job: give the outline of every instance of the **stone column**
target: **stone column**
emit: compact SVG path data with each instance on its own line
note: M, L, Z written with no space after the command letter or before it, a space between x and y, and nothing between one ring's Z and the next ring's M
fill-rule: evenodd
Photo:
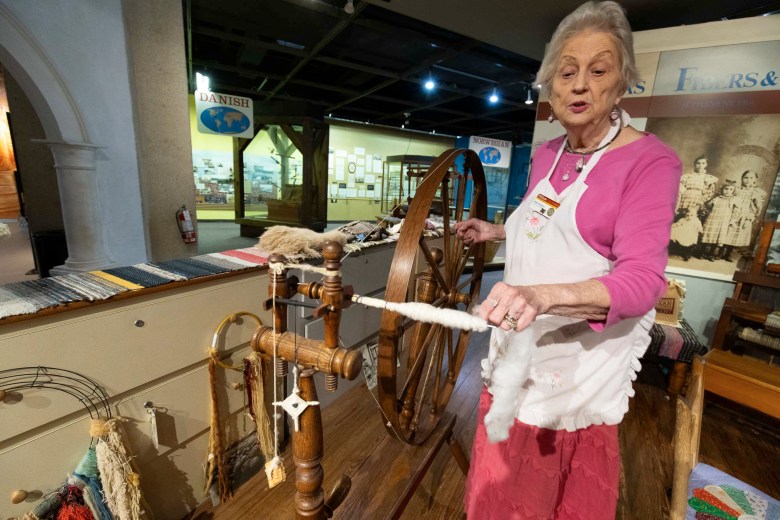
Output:
M86 143L74 143L46 140L32 140L35 142L48 145L53 153L59 188L63 220L68 251L68 257L64 264L50 269L53 275L83 272L104 268L113 265L107 253L103 237L101 226L113 224L100 221L97 180L96 175L96 150L102 147Z

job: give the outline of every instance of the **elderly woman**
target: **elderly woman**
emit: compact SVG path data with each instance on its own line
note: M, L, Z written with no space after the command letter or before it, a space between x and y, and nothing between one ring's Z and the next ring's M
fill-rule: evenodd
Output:
M631 30L620 5L608 2L587 2L564 19L555 32L537 77L551 100L552 116L558 119L567 133L540 146L534 156L529 190L522 203L503 226L472 219L457 224L456 232L466 243L507 239L504 282L496 283L478 313L500 328L492 334L489 357L482 362L484 382L465 501L468 519L603 519L615 518L620 463L617 427L627 409L640 359L646 349L654 316L653 305L665 290L664 272L682 165L674 152L656 137L628 126L628 115L618 107L627 88L637 82Z

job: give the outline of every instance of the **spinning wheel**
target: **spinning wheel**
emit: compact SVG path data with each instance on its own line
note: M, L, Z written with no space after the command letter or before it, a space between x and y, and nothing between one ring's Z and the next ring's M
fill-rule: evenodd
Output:
M437 307L470 311L478 299L484 264L484 243L465 246L450 227L455 223L473 217L486 220L486 185L482 165L476 153L471 150L449 150L437 158L418 187L405 219L391 266L384 299L391 302L421 301ZM380 326L378 368L378 389L379 401L390 432L408 444L420 444L428 437L438 423L453 392L469 341L470 332L452 330L441 325L407 321L400 314L384 309ZM428 246L422 233L434 199L440 200L444 220L443 249ZM415 280L411 279L418 250L422 253L428 265L428 269ZM463 157L463 175L455 174L452 167L458 157ZM469 259L472 271L463 277Z

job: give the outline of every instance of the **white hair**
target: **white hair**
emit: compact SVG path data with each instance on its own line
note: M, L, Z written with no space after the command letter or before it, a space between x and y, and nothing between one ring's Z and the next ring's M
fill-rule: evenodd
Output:
M613 38L618 50L621 68L622 90L635 86L641 80L635 62L632 32L624 10L617 2L611 1L598 2L594 1L588 1L564 18L558 26L552 38L537 75L537 83L540 83L544 92L549 95L551 91L552 83L558 66L558 62L566 41L583 31L591 31L607 33Z

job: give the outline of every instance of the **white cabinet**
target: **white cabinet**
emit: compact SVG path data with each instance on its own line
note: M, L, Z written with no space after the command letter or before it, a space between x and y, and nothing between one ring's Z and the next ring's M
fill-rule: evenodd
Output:
M95 380L110 396L112 413L128 418L125 429L141 469L143 491L158 518L180 518L203 501L203 469L208 443L210 399L207 367L208 353L215 329L228 314L250 310L266 322L271 316L259 308L267 291L266 272L254 272L168 290L0 326L0 356L2 369L43 365L75 371ZM80 460L89 445L89 417L77 398L52 389L31 389L11 393L0 405L0 517L20 516L34 507L37 497L59 486ZM224 383L242 380L240 372L218 370L218 390L228 443L243 436L243 394ZM248 344L256 324L249 319L230 326L219 349L226 362L238 365L249 351ZM148 416L142 404L150 400L160 409L161 445L156 450L150 442ZM8 498L17 488L31 493L28 501L14 506Z

